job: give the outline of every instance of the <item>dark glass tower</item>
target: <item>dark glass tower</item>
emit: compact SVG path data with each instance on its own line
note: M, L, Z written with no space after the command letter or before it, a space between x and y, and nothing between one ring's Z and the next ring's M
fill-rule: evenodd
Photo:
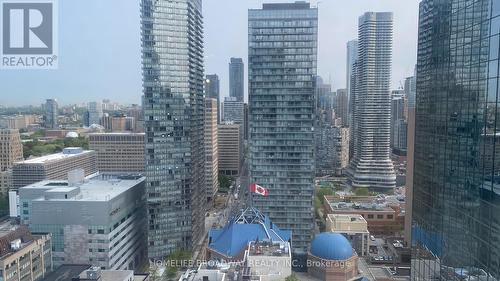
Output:
M244 64L242 58L231 58L229 65L229 91L230 97L235 97L238 102L244 102Z
M270 189L268 197L253 196L254 205L271 218L280 228L292 230L293 234L292 246L296 254L305 254L311 240L314 227L313 209L314 175L314 140L313 136L315 79L317 66L317 36L318 10L304 1L287 4L264 4L262 9L249 9L249 115L250 153L249 166L251 181Z
M146 137L145 153L146 157L146 190L149 227L148 236L148 254L150 258L162 258L177 249L192 249L204 234L204 219L205 205L203 132L204 134L203 71L203 35L201 7L201 0L179 0L175 1L157 0L141 0L143 88L144 96L143 103Z
M500 109L498 101L499 63L500 0L423 0L420 4L417 77L413 188L412 263L412 280L498 280L500 276L500 154L500 122Z

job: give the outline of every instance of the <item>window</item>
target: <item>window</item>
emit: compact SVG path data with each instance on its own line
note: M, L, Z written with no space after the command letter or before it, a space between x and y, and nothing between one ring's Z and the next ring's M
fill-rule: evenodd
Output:
M379 214L378 216L377 214L377 219L382 219L385 217L383 215Z
M392 215L387 215L387 219L392 219L395 217Z
M374 215L372 214L368 214L368 219L373 219L374 217Z
M104 234L104 230L102 229L98 229L97 232L99 234Z

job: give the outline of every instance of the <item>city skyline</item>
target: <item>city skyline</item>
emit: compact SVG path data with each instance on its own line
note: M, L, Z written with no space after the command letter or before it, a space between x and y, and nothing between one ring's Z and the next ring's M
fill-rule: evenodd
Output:
M142 93L140 63L140 38L139 3L134 1L130 2L118 2L121 8L119 13L110 13L117 4L117 0L106 1L90 0L64 2L60 3L60 21L66 23L59 31L60 61L58 70L43 71L0 71L0 80L12 81L3 89L10 94L0 96L0 104L8 106L19 105L38 105L45 101L39 97L55 97L61 105L79 103L106 98L128 104L139 104ZM318 74L324 78L325 82L333 81L333 89L345 88L345 69L338 66L345 65L345 46L348 41L356 38L356 25L359 15L367 11L393 11L395 19L394 42L394 59L392 88L397 89L405 77L411 76L416 59L416 49L418 6L418 0L405 1L404 5L397 0L383 0L377 1L361 0L354 3L337 3L333 1L319 1L319 26ZM227 63L231 57L242 57L247 72L247 28L246 23L247 9L260 7L263 2L293 2L254 0L250 1L204 0L203 9L205 36L205 75L214 73L220 76L221 102L229 93L229 76ZM225 15L224 19L219 18L220 6L229 7L232 12ZM247 78L245 74L245 101L247 101ZM76 37L73 30L81 30ZM318 1L311 1L312 6L316 6ZM91 16L80 11L91 11ZM228 20L235 24L228 25ZM30 80L34 83L23 83ZM82 52L83 46L86 52Z

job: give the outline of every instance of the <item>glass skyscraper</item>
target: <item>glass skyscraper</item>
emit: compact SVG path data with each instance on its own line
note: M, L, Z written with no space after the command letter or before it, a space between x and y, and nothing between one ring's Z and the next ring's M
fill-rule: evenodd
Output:
M423 0L420 5L417 71L417 81L413 187L412 264L412 280L500 280L500 154L500 130L499 77L500 0Z
M396 186L396 177L391 157L390 143L391 115L391 95L390 90L392 55L393 19L392 13L384 12L367 12L359 18L358 35L358 58L353 67L356 71L355 86L353 105L353 146L354 152L350 167L348 171L353 187L364 187L382 190L389 190Z
M146 142L145 152L146 158L145 170L148 217L148 254L150 258L162 258L177 249L191 249L204 235L204 219L206 196L204 184L204 159L203 134L204 130L203 71L203 39L202 0L179 0L175 1L157 0L141 0L143 88L144 95L143 104L145 122Z
M229 91L230 97L235 97L238 102L244 102L244 64L242 58L231 58L229 65Z
M253 204L272 219L280 228L293 230L292 246L296 254L305 254L312 237L314 226L313 210L314 176L314 141L313 137L315 80L317 65L317 39L318 11L305 1L286 4L264 4L262 9L249 9L249 117L250 153L249 166L251 181L270 189L268 197L253 196Z

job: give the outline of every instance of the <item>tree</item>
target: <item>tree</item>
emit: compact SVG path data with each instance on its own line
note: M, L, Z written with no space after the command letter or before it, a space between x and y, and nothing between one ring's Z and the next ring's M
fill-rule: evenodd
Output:
M299 280L295 273L292 273L291 275L285 278L285 281L299 281Z
M218 177L219 183L219 190L222 192L228 192L231 185L231 178L225 175L221 174L220 173Z
M360 187L362 188L356 188L354 192L355 192L356 196L368 196L370 194L369 189L365 187Z

